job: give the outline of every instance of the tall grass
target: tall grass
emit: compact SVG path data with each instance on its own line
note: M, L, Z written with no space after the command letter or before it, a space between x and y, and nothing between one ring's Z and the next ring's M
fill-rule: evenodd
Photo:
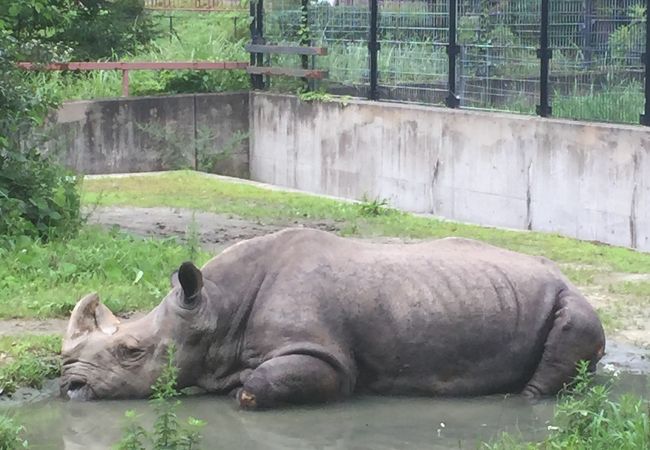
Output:
M644 102L643 90L639 82L629 82L631 83L608 87L603 90L598 90L593 85L587 93L575 91L570 95L562 95L556 92L554 96L552 107L554 116L566 118L638 124L640 114L643 110Z

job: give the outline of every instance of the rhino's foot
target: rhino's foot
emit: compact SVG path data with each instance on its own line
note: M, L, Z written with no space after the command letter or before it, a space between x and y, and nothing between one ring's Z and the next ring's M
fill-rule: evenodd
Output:
M603 355L605 346L604 332L596 314L584 298L572 291L566 290L559 294L553 323L545 343L542 357L533 375L522 392L523 396L538 397L557 394L577 373L577 364L581 361L587 361L592 368Z
M256 396L248 392L244 389L239 389L236 395L236 397L240 407L247 410L256 409L257 405Z
M264 409L278 407L289 404L328 402L340 396L342 383L336 370L329 364L317 358L306 355L295 355L291 354L276 357L266 361L254 370L245 380L242 387L237 393L236 397L239 404L243 409Z

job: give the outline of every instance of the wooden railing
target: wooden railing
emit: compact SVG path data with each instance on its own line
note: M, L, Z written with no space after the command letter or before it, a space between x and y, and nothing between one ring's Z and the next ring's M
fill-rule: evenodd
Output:
M44 65L40 65L27 62L18 63L19 67L26 70L69 71L117 70L122 71L122 96L127 97L129 94L129 71L134 70L238 70L236 69L244 70L248 68L249 62L226 61L224 62L81 62L53 63Z

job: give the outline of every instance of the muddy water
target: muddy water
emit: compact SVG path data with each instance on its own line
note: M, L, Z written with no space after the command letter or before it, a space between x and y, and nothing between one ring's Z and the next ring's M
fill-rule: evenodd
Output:
M193 416L205 420L203 448L236 449L407 449L458 448L476 449L481 441L488 441L503 431L518 433L531 440L543 439L553 413L554 401L546 400L533 404L515 396L493 396L469 399L358 397L346 402L318 407L307 407L265 412L241 412L229 398L206 396L184 397L180 412L182 417ZM150 425L153 418L149 405L143 401L110 401L79 403L50 398L18 406L0 405L0 411L9 409L26 426L31 449L108 449L119 440L122 431L124 411L133 409L140 413L142 424ZM621 375L616 385L618 391L633 392L649 399L649 376L625 373Z

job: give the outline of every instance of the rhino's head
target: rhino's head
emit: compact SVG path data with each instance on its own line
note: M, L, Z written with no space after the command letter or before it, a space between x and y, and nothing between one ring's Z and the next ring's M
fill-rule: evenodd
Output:
M184 263L172 277L172 290L154 310L140 319L121 323L106 306L101 303L98 294L89 294L79 301L72 312L62 349L62 365L61 394L65 397L77 400L112 398L141 398L151 394L151 388L166 362L167 348L170 342L185 350L188 345L199 346L201 340L196 318L205 308L207 295L200 270L190 263ZM193 382L189 378L192 372L191 367L197 364L192 355L202 352L197 348L197 352L186 352L182 355L177 354L176 363L179 367L179 384L187 385Z

